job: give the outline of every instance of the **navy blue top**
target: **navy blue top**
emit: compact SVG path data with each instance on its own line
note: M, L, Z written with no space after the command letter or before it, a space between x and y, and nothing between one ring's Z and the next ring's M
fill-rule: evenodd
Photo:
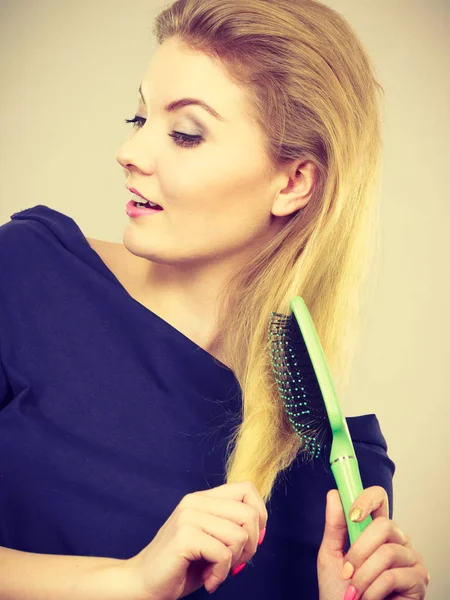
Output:
M11 215L11 220L0 227L0 546L39 553L129 558L148 545L185 494L223 484L226 444L231 428L239 422L240 390L233 372L172 326L134 299L89 244L75 220L42 204ZM327 490L337 487L325 459L308 464L298 459L278 480L268 506L269 516L266 538L249 565L237 577L229 577L213 596L218 599L263 600L293 597L294 592L309 600L317 598L316 556L323 534ZM374 414L347 418L365 487L379 485L387 489L392 516L392 479L395 467L388 456L386 443ZM202 588L189 597L197 599L212 597Z

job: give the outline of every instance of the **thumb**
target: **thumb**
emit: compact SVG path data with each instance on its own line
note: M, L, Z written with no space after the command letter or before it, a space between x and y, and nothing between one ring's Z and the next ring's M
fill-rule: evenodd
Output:
M326 499L326 506L325 527L320 552L326 554L343 554L348 537L348 531L344 511L338 490L334 489L328 492Z

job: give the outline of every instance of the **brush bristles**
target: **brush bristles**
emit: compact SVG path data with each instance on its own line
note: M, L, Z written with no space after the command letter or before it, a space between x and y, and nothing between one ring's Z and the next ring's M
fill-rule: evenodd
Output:
M332 436L327 414L322 395L302 333L294 315L288 316L272 312L268 330L268 337L272 366L279 391L289 419L295 431L304 442L304 450L312 458L317 458L325 446L330 443Z

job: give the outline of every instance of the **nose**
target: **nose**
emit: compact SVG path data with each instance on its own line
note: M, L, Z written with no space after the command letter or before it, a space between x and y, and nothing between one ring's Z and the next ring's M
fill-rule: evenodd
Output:
M115 155L116 161L125 169L129 169L132 164L131 153L127 144L128 143L123 143L117 150Z
M126 141L122 143L116 151L115 158L122 168L128 170L135 168L147 172L151 167L149 161L150 156L148 138L145 142L142 129L134 132Z

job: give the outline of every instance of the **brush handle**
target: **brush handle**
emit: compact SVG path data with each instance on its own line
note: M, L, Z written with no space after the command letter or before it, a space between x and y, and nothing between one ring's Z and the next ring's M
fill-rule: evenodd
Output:
M349 519L349 512L354 502L363 491L363 487L356 457L354 456L339 457L331 463L331 467L338 489L345 514L350 539L350 543L353 544L359 536L372 521L370 514L364 521L355 523Z

